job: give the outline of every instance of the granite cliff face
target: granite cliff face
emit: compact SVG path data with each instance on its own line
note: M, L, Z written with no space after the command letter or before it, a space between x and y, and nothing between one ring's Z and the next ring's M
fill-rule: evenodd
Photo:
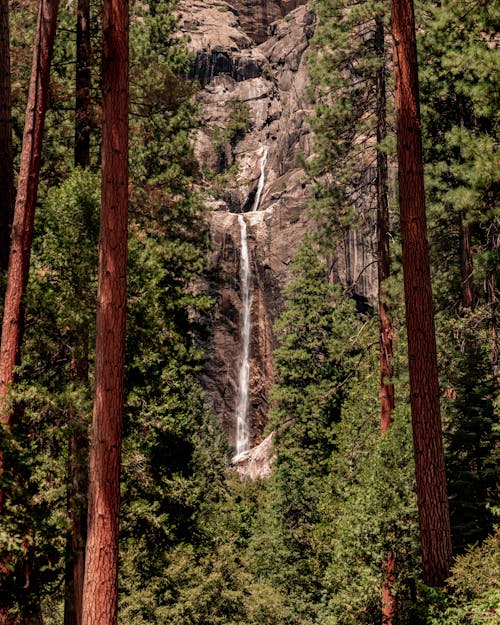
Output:
M237 0L211 0L200 2L187 0L182 6L182 30L190 36L190 47L195 56L189 76L201 84L199 96L202 124L197 134L195 150L204 175L203 193L208 207L213 250L210 260L214 277L209 287L217 300L215 321L212 325L203 380L207 396L228 435L230 444L235 442L235 421L241 353L242 298L240 272L242 234L237 214L245 213L251 276L251 317L249 387L249 411L251 447L261 442L269 405L269 390L275 380L272 353L275 343L272 324L282 309L282 290L289 278L290 263L304 234L314 226L307 217L307 205L311 192L303 166L312 153L312 136L309 122L313 114L307 95L306 55L315 25L315 16L307 6L295 0L252 0L248 3ZM374 270L361 271L373 261L369 232L367 238L347 236L345 248L335 251L337 274L344 283L351 284L362 273L358 293L369 301L373 301Z

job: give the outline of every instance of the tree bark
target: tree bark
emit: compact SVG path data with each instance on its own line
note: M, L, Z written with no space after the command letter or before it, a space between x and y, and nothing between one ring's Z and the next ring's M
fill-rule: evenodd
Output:
M103 8L103 65L102 73L103 95L102 178L101 219L96 337L95 388L91 447L88 525L82 625L117 625L117 593L119 482L123 402L126 293L128 178L128 0L105 0Z
M391 263L389 247L389 217L387 180L388 176L387 156L381 149L377 149L377 230L379 337L380 404L380 424L382 436L387 432L392 422L392 412L394 408L394 394L392 358L393 351L392 342L392 326L387 302L388 294L384 287L384 283L390 276ZM375 19L375 52L379 60L376 80L377 98L377 126L376 130L378 147L387 136L386 107L385 60L385 47L384 26L381 14L376 14ZM382 604L382 625L391 625L396 615L397 604L394 592L396 560L394 553L386 555L383 565Z
M390 276L391 263L389 247L389 217L387 181L388 175L387 155L378 148L377 153L377 222L378 284L379 325L380 341L380 393L381 415L381 430L384 434L388 429L392 421L392 412L394 408L394 387L392 381L393 370L392 363L392 328L387 301L388 294L385 290L384 283ZM387 136L386 118L386 100L384 51L384 27L381 17L377 14L376 19L375 50L380 60L380 66L377 71L377 142L378 146Z
M48 98L50 68L57 22L58 0L41 0L38 19L23 140L18 187L15 206L2 331L0 355L0 423L10 424L12 412L7 402L7 393L14 379L14 369L19 356L21 332L22 304L28 278L36 199L37 195L44 124Z
M75 144L74 157L75 165L85 168L90 166L90 141L91 119L91 60L90 17L90 0L78 0L77 15L77 26L76 49L77 56L76 65L75 122Z
M0 191L0 272L7 271L8 266L11 230L14 205L14 181L13 160L12 127L11 95L9 35L9 7L8 0L0 0ZM1 296L5 295L2 290Z
M392 0L392 12L394 49L395 101L396 115L399 193L409 366L411 407L416 477L422 556L423 580L428 585L441 587L448 576L452 559L450 526L442 436L433 308L427 240L421 132L418 96L418 79L413 0Z
M9 390L14 380L14 370L19 358L22 321L22 305L28 277L35 208L40 168L40 161L44 124L48 98L50 70L57 22L58 0L41 0L39 9L27 105L17 194L14 211L2 330L0 353L0 424L10 428L13 414L8 396ZM0 623L4 625L11 622L8 610L13 600L12 593L3 600L5 581L10 575L4 563L0 563L3 579L0 584ZM0 474L3 470L3 452L0 448ZM3 506L4 493L0 491L0 512Z
M66 546L65 593L64 625L81 625L87 524L87 514L86 495L88 487L88 438L85 424L79 415L75 415L69 445L70 449L68 507L70 528ZM78 0L77 13L75 96L75 132L74 159L75 167L88 168L90 163L91 96L90 98L91 73L90 4L90 0ZM75 382L88 386L88 333L82 332L74 340L73 348L76 355L72 361L72 376Z

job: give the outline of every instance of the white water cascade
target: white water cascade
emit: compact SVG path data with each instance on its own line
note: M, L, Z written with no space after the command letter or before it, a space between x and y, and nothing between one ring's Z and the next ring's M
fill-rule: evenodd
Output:
M242 323L241 332L242 346L239 379L239 387L236 420L236 451L237 455L249 449L250 445L250 436L248 420L249 382L249 371L251 312L252 297L251 292L251 276L249 259L246 221L242 214L238 214L241 234L241 259L240 269L242 312Z
M249 387L250 353L251 311L252 300L251 287L251 277L246 220L243 214L238 214L241 236L240 272L241 288L242 312L241 338L242 344L239 380L238 400L236 414L236 457L250 449L250 427L248 421ZM269 147L265 146L260 163L260 176L252 212L258 210L262 193L265 183L265 167L269 152Z
M252 212L257 211L259 207L262 193L265 183L265 168L269 153L270 148L266 145L263 149L263 151L260 163L260 176L254 203L252 208Z

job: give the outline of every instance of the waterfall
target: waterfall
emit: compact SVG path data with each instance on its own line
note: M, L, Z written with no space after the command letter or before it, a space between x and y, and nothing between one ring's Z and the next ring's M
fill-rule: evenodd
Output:
M254 203L252 208L252 212L258 210L262 193L265 183L265 168L270 149L267 145L263 149L263 151L260 163L260 176Z
M239 213L238 218L241 236L240 275L242 308L241 341L242 345L239 378L238 400L236 414L236 456L250 449L250 427L248 421L249 387L250 353L251 311L252 298L251 293L251 274L249 256L247 230L247 224L244 215ZM258 210L262 193L265 183L265 167L269 152L269 147L264 146L260 162L260 176L252 212Z
M250 445L250 430L248 422L249 380L249 371L251 312L251 305L252 301L250 284L251 278L247 234L247 225L243 215L239 213L238 220L240 225L241 239L241 254L240 269L242 312L242 318L241 337L242 345L239 382L238 402L236 416L236 451L237 455L249 449Z

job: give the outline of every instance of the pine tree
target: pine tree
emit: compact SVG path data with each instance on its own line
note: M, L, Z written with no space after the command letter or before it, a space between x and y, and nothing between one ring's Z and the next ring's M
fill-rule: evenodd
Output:
M21 162L13 220L12 236L3 317L0 353L0 424L8 428L12 425L13 411L8 394L14 381L14 370L19 358L23 317L22 304L25 293L28 276L40 163L40 157L48 95L50 68L57 22L58 0L42 0L39 9L30 83L21 156ZM0 588L2 594L0 608L0 622L10 623L8 611L14 597ZM7 558L2 563L2 578L8 578L11 573ZM0 472L4 471L3 462L3 450L0 448ZM3 506L3 492L0 492L0 510ZM6 579L1 579L0 584L4 585Z
M468 543L484 538L494 523L491 500L497 484L491 470L495 463L497 434L493 424L498 383L494 365L496 321L495 314L496 284L491 279L498 264L498 212L494 199L499 182L498 172L495 166L496 136L498 129L498 49L492 44L499 13L497 5L479 1L471 12L467 3L461 1L454 3L428 3L426 7L426 26L419 41L423 106L422 113L430 226L431 260L435 269L435 285L441 378L445 389L444 413L453 547L462 552Z
M392 2L392 26L394 45L395 98L397 133L399 196L404 278L410 385L416 478L422 552L423 578L426 584L438 586L443 585L451 565L451 542L440 412L439 389L429 259L428 255L423 170L414 15L412 1Z
M293 263L292 279L285 293L285 309L276 325L278 344L275 354L278 381L272 395L275 406L270 414L270 427L276 430L277 458L270 488L271 508L277 527L272 550L275 554L271 568L273 584L287 595L296 622L312 622L321 597L321 581L319 555L315 546L314 529L321 521L320 503L325 486L331 457L336 447L335 432L341 413L343 399L349 388L362 355L355 340L362 324L356 317L354 301L345 296L339 284L333 285L328 282L325 264L319 260L316 246L305 240Z
M124 385L128 209L128 6L128 0L108 0L104 2L103 25L103 102L102 173L98 292L97 297L94 406L90 457L87 536L82 617L83 625L109 625L117 622L118 529L120 490L120 470Z

